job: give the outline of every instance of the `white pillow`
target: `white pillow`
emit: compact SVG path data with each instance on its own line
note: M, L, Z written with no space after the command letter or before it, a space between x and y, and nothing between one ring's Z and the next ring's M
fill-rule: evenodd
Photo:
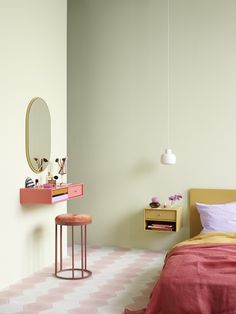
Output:
M196 206L200 216L201 223L203 227L202 232L236 232L236 202L227 203L221 204L208 204L200 203L196 202Z

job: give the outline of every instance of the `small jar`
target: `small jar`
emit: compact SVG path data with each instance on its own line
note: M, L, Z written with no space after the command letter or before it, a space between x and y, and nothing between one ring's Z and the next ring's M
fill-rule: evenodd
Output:
M149 204L151 208L156 208L160 207L160 203L159 202L158 197L154 196L156 197L152 197L152 200L150 204Z

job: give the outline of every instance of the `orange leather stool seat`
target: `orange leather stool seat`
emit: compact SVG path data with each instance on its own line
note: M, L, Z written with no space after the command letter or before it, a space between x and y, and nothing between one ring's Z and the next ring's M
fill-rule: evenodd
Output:
M69 279L73 280L78 279L84 279L91 276L92 272L87 269L87 225L92 222L91 216L82 214L62 214L55 217L55 276L62 279ZM71 227L72 245L72 264L71 268L63 268L62 259L62 236L63 226L67 226ZM80 267L75 267L74 241L74 227L80 226L80 240L81 244L80 261ZM58 226L60 226L60 256L59 271L58 268L58 239L57 241L58 235Z
M55 218L55 222L59 225L74 225L89 224L93 221L92 220L91 216L82 214L61 214Z

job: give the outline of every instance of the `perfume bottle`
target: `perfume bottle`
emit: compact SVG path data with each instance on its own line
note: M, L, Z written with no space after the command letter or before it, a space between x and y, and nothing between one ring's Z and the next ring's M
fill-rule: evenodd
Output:
M46 177L46 183L50 183L48 182L52 180L52 177L50 173L49 171Z
M35 179L35 188L39 188L39 179Z

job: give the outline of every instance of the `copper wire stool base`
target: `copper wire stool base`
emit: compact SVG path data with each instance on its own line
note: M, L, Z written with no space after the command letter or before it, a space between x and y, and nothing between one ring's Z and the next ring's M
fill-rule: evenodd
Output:
M65 215L60 215L55 218L55 276L60 279L72 280L76 280L85 279L92 275L91 271L87 269L87 224L91 222L91 217L85 215L67 214L63 214ZM62 227L64 226L66 227L71 226L72 244L72 254L71 258L72 262L72 267L63 269L62 256ZM80 267L75 267L74 241L74 227L78 225L81 229L81 240ZM58 250L57 246L58 242L58 224L60 227L60 253L59 270L58 267ZM65 275L68 274L68 276Z
M60 279L73 280L78 280L87 278L91 276L92 274L92 272L88 270L83 269L83 273L85 274L82 274L82 269L80 268L74 268L75 273L77 271L81 272L81 276L77 277L68 277L60 275L57 275L64 272L67 272L71 271L72 273L73 269L71 268L66 268L68 269L64 269L60 271L56 271L58 272L55 274L56 277Z

